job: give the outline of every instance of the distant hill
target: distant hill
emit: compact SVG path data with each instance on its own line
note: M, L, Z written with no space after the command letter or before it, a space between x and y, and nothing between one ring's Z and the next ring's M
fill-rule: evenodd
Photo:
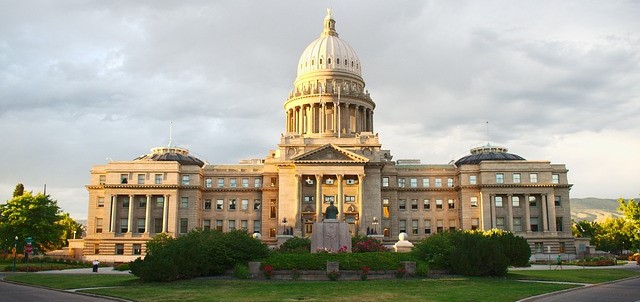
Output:
M588 220L589 221L601 221L608 217L622 217L622 213L618 212L618 203L616 199L586 198L571 198L571 216L573 220L578 221Z

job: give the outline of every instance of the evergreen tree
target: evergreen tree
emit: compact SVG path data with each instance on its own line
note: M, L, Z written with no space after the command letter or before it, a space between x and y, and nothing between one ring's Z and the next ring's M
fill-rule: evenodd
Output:
M13 197L18 197L23 195L24 193L24 187L22 183L18 183L15 188L13 193Z

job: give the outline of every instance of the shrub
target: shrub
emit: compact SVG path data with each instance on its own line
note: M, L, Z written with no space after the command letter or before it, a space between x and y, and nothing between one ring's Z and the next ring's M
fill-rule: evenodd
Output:
M248 266L244 264L236 264L234 268L234 277L238 278L239 279L249 279L250 275Z
M352 239L352 253L377 252L382 252L389 251L380 240L374 238L370 238L365 236L353 236Z
M290 253L310 253L311 240L308 238L293 237L288 240L281 245L278 250L279 252Z
M421 261L416 263L416 275L420 277L427 277L428 275L428 265L425 263Z
M424 261L431 267L441 269L446 269L450 268L450 255L454 247L451 241L451 233L447 232L434 234L416 243L412 251L416 258Z
M325 270L327 261L340 262L340 268L346 270L359 270L365 266L372 270L394 270L400 265L402 261L415 261L414 255L408 253L373 252L371 253L328 253L298 254L272 253L262 264L269 265L278 270L290 270L294 269L305 270Z
M501 230L494 229L484 233L484 235L497 240L502 246L502 250L509 260L509 265L517 267L522 267L529 266L529 260L531 256L531 250L529 245L523 237L513 235L512 233Z
M147 244L147 255L144 260L139 258L130 264L131 272L145 281L170 281L178 279L185 279L203 276L221 275L225 270L233 268L237 263L245 263L251 260L265 258L268 254L268 248L260 242L242 231L224 233L214 230L194 230L177 238L172 238L165 234L158 235Z
M129 271L130 269L130 264L128 263L123 263L114 267L113 269L119 271Z

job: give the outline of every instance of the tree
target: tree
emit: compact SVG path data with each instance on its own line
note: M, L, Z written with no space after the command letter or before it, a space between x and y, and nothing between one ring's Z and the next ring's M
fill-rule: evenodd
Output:
M68 245L68 239L80 238L83 232L83 226L75 221L74 219L70 217L69 213L62 213L61 219L57 223L62 226L63 230L60 240L59 244L54 247L56 248L60 248Z
M61 239L65 228L59 222L62 218L61 212L55 200L50 199L50 196L41 194L34 195L30 192L26 192L19 196L14 197L5 204L0 205L0 242L14 243L14 237L18 236L17 250L22 253L25 243L26 237L32 237L34 248L43 251L50 250L60 245Z
M13 197L18 197L23 195L24 193L24 187L22 183L18 183L15 188L13 193Z
M577 222L574 221L572 225L572 232L573 236L583 238L594 238L598 232L600 227L598 223L594 221L594 222L585 220Z
M623 197L618 199L619 206L618 210L623 213L624 216L630 220L637 222L640 222L640 201L636 202L634 199L630 199L626 202Z
M601 250L617 254L621 254L622 250L627 250L631 248L635 239L634 235L636 228L633 222L623 217L621 218L613 218L609 217L599 224L600 227L596 235L592 240L592 243L596 245Z

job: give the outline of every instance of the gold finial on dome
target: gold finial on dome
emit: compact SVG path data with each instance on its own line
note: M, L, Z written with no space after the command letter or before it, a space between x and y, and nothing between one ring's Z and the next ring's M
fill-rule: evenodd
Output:
M327 8L327 15L324 20L324 29L321 35L322 36L334 36L338 37L338 33L335 30L335 21L332 17L332 10L331 8Z

